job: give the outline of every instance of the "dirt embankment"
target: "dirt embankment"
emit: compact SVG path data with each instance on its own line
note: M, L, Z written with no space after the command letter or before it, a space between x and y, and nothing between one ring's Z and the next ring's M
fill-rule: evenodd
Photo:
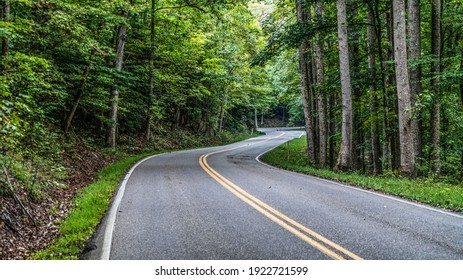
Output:
M93 181L97 172L112 161L110 157L99 151L86 145L77 145L62 152L62 165L67 169L68 177L62 182L65 187L49 187L43 190L43 197L37 201L31 198L30 194L12 178L9 179L15 190L14 194L6 194L0 197L0 259L26 259L34 252L47 246L59 233L59 223L65 218L72 206L73 199L78 191Z

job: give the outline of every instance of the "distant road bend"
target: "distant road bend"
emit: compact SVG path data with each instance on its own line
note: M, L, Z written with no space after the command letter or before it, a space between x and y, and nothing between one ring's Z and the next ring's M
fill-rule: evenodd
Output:
M93 240L96 249L87 253L86 258L95 259L164 259L168 260L215 259L463 259L463 216L399 199L304 175L272 168L259 162L258 157L263 153L291 139L301 136L302 131L285 129L265 129L266 135L226 146L170 153L149 158L134 167L124 180L111 209Z

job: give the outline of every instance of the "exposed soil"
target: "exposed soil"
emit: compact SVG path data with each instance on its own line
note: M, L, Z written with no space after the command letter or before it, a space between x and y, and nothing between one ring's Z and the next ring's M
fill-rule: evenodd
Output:
M80 143L72 148L66 150L62 155L62 163L68 172L68 178L63 183L66 187L55 187L47 189L45 198L41 199L40 202L34 202L23 188L17 187L15 192L16 196L0 196L0 259L14 259L18 260L28 258L33 252L45 248L52 240L58 236L59 223L65 218L72 206L73 199L78 191L93 181L97 172L114 160L101 152L82 143Z

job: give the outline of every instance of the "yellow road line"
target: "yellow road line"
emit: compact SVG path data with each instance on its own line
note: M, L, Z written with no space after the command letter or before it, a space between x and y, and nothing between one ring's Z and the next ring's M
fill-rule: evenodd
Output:
M210 155L232 150L245 146L240 146L240 147L209 153L201 156L199 160L200 165L211 177L236 196L249 205L268 218L295 235L307 243L333 259L344 259L348 258L357 260L361 260L362 258L319 234L313 231L292 219L265 203L253 196L224 177L208 165L207 158ZM267 140L255 143L256 144L267 141Z

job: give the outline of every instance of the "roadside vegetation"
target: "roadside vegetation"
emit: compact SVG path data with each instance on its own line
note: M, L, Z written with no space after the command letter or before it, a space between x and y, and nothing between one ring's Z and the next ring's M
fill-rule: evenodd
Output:
M321 169L313 167L307 165L307 150L306 138L295 139L280 146L269 152L261 157L262 161L274 166L289 170L319 177L336 181L366 189L377 191L393 195L407 199L454 211L463 212L463 185L452 180L446 182L445 178L436 179L432 178L424 178L412 179L403 178L395 173L387 173L377 176L352 172L337 172L327 169Z
M34 259L78 259L79 255L82 251L86 242L92 235L95 229L100 222L109 207L111 199L121 179L131 166L141 159L151 154L147 153L134 156L121 160L109 165L98 173L96 177L96 181L85 188L78 193L73 203L72 209L64 221L60 224L59 231L59 237L47 248L36 253L31 257Z
M45 143L53 148L53 152L44 148L24 147L23 152L19 152L13 157L2 156L0 160L1 168L0 177L1 189L5 190L0 197L0 259L77 259L84 249L86 241L90 238L108 208L110 201L119 182L129 168L143 157L163 152L228 144L256 136L261 134L245 130L232 132L226 131L215 137L200 135L184 130L179 130L155 136L160 140L147 146L142 139L137 138L124 142L115 150L102 147L90 139L84 139L74 135L66 138L57 136L53 140L53 145Z

